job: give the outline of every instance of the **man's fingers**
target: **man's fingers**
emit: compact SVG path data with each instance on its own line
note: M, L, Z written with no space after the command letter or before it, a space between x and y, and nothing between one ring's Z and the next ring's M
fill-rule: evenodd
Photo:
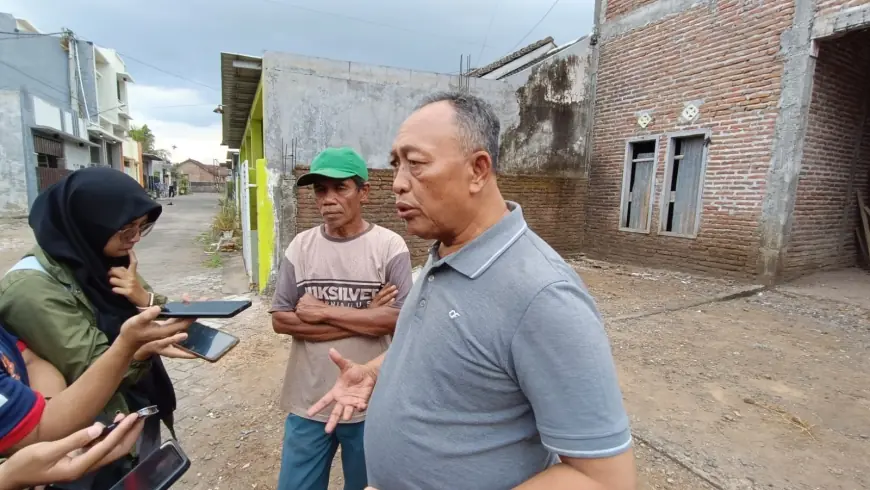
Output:
M120 287L124 287L126 282L126 281L122 279L115 276L110 276L109 281L110 285Z
M157 328L160 328L159 332L165 335L174 335L186 331L194 321L191 319L172 319L167 321L155 322Z
M341 416L343 412L343 405L336 403L327 421L325 428L325 433L332 433L337 426Z
M113 293L124 296L128 296L130 293L128 289L121 287L113 287L112 290Z
M308 409L307 414L310 418L311 417L319 413L335 400L334 394L331 390L318 401Z
M330 347L328 354L331 360L338 366L341 371L343 371L351 367L353 364L342 356L336 349Z
M132 248L128 253L130 261L130 264L127 270L135 277L137 272L138 264L138 260L136 254Z
M351 419L353 415L355 410L353 406L349 405L346 405L343 410L342 416L342 420L347 421Z

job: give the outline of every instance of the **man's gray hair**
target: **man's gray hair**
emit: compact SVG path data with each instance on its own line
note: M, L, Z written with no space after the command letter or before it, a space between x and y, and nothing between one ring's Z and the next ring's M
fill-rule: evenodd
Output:
M498 171L500 123L491 105L479 97L461 92L440 92L426 97L415 109L420 109L431 104L444 101L451 104L455 111L457 124L460 131L460 137L467 150L472 152L483 150L490 154L494 171Z

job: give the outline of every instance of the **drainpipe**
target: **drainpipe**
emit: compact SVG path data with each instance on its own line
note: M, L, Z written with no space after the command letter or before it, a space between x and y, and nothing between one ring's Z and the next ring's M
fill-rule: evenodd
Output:
M84 89L82 75L78 46L77 40L73 37L70 39L75 50L75 58L77 73L78 74L79 88L81 91L85 112L87 119L87 123L90 124L91 120L89 111L88 107L87 96Z

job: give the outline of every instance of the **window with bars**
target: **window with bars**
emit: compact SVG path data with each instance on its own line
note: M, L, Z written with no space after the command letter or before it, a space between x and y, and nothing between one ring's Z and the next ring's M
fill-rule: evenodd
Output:
M668 159L665 170L661 220L661 232L684 237L695 237L698 231L702 207L702 195L704 176L706 169L706 153L708 137L705 133L680 137L672 137L669 142Z
M649 232L651 215L653 190L656 168L657 140L650 140L628 142L623 178L620 220L620 229L627 231Z

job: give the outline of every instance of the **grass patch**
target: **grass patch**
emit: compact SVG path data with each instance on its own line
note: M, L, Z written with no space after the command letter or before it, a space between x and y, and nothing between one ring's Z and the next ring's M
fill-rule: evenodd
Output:
M207 259L203 263L204 267L213 269L222 267L223 263L222 258L220 254L214 253L216 254L209 255Z

